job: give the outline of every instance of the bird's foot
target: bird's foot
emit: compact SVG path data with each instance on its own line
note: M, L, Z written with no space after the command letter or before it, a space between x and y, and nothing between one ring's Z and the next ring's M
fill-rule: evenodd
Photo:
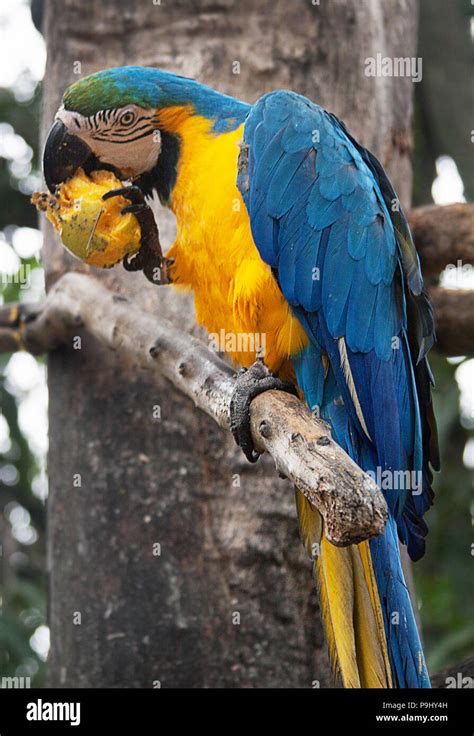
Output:
M270 372L260 357L249 369L242 369L238 372L230 404L230 418L231 430L235 440L249 461L255 463L261 454L255 449L252 438L250 424L250 404L255 397L268 390L280 390L297 396L295 385L281 380Z
M148 280L157 285L167 284L171 282L169 271L172 261L164 257L162 252L157 224L152 210L145 200L145 196L138 186L132 185L112 190L103 195L102 199L106 200L115 196L122 196L132 203L122 209L121 214L133 213L140 224L141 242L139 251L131 256L126 256L123 260L123 266L128 271L142 271Z

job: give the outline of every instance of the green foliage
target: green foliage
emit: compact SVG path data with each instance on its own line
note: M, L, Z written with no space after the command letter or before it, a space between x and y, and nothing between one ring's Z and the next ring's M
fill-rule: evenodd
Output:
M21 429L19 421L19 404L22 399L9 389L5 377L5 371L10 355L0 355L0 413L8 426L9 440L0 450L0 678L18 676L31 677L31 685L41 685L44 680L45 664L31 645L30 640L39 625L46 624L45 524L45 504L33 493L33 481L39 470L38 461ZM12 173L9 153L4 151L5 157L0 157L0 229L9 228L3 232L7 241L16 226L37 227L37 216L29 201L29 194L22 190L22 180ZM37 90L32 100L26 103L18 103L10 90L0 89L0 124L3 130L21 136L33 151L32 162L33 169L38 167L39 106L40 90ZM29 521L29 526L36 537L35 543L23 543L15 537L15 528L11 521L14 509L20 509ZM2 281L0 288L0 302L15 302L25 297L27 291L20 288L20 283ZM32 273L41 267L35 257L21 260L23 266L28 266Z
M440 356L433 355L431 361L437 383L434 399L439 431L442 467L441 472L435 476L435 502L426 519L430 530L427 541L427 551L425 557L414 566L417 595L421 605L420 611L429 664L433 672L462 660L474 652L474 627L472 623L472 613L474 602L473 586L469 584L472 577L472 554L471 550L472 522L470 507L470 494L472 483L472 473L463 465L463 454L467 439L473 431L463 427L460 420L459 401L459 392L455 376L456 367Z
M33 151L32 165L35 169L39 169L38 151L40 86L38 86L33 99L25 103L17 102L12 91L0 88L0 124L11 126L17 135L21 136ZM11 173L7 158L0 157L0 201L3 205L0 209L0 230L11 223L35 228L37 224L37 217L34 208L29 205L29 194L21 191L18 179Z
M437 384L434 399L439 432L442 465L441 472L435 479L435 504L426 516L429 532L425 557L413 567L428 662L432 672L461 661L474 653L474 628L472 624L474 593L472 583L472 516L470 508L472 473L463 465L463 454L466 443L473 430L462 424L460 416L459 392L455 377L457 367L437 354L430 357ZM415 86L414 164L413 203L420 206L431 202L431 188L435 174L435 161L438 156L448 154L454 158L463 179L466 197L472 197L473 168L470 164L468 116L472 106L472 87L470 83L469 62L472 57L472 44L468 17L474 13L474 9L469 0L447 3L442 0L424 0L420 5L419 43L418 53L423 57L423 82Z

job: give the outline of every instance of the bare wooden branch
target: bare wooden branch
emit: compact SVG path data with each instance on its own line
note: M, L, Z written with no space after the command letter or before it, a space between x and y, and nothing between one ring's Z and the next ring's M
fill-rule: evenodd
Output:
M472 355L474 351L474 290L464 290L446 289L437 287L430 289L429 293L433 303L437 336L437 349L441 352L451 356Z
M437 351L449 356L470 355L474 354L474 290L456 290L437 287L430 287L429 293L433 303L434 309L437 338ZM16 318L11 318L11 305L0 306L0 352L13 352L22 347ZM31 342L34 338L30 337L30 344L28 348L32 353L36 350ZM28 306L28 311L40 310L40 306ZM22 318L26 316L26 304L22 308ZM49 349L43 346L39 353ZM44 333L43 338L47 338Z
M129 355L144 369L160 372L222 427L229 430L229 404L233 389L234 371L200 341L177 329L167 321L140 309L126 298L105 288L100 282L84 274L68 273L53 286L43 305L35 310L29 307L26 320L14 325L15 314L9 309L0 310L0 328L20 331L23 348L37 354L69 342L81 326L112 350ZM379 534L383 531L387 516L387 508L382 494L373 480L361 470L331 438L328 426L315 416L295 397L273 390L258 396L251 404L252 434L256 448L272 455L279 473L289 478L320 511L325 521L325 532L330 542L340 546L356 543Z
M423 271L425 277L437 276L449 264L457 265L458 263L474 265L474 203L460 203L449 205L431 205L415 208L409 213L408 219L420 258Z

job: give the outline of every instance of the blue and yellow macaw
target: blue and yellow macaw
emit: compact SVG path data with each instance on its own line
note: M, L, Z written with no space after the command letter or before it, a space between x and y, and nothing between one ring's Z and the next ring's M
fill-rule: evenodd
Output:
M427 529L422 517L433 501L431 467L438 468L436 429L431 402L432 379L426 355L434 340L432 312L424 292L419 262L406 220L383 167L372 154L357 143L340 120L306 98L289 91L272 91L250 106L190 79L152 68L126 67L102 71L80 80L67 89L46 144L44 162L46 183L52 190L81 166L87 171L106 167L133 184L120 191L130 198L147 240L158 238L144 199L155 191L176 216L177 238L167 255L171 282L194 291L197 320L211 333L263 335L265 368L236 340L232 360L251 371L252 396L272 384L283 389L289 382L331 427L333 437L362 468L381 478L390 514L383 536L345 548L336 548L326 540L318 512L297 492L300 527L306 549L319 549L315 567L332 665L346 688L430 687L429 679L400 559L399 540L414 561L423 556ZM248 429L248 401L236 409L234 431L249 459L256 459ZM150 254L157 242L143 244ZM399 483L408 477L417 482Z

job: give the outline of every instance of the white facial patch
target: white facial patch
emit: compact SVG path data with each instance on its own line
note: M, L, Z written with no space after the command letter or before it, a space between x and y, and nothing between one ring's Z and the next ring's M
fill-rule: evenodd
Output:
M100 111L91 116L84 116L76 112L66 110L61 106L56 115L56 120L61 120L71 134L80 137L90 148L99 161L112 165L122 173L124 178L135 178L150 170L155 166L161 151L161 135L156 123L156 112L133 105L129 105L123 108Z

